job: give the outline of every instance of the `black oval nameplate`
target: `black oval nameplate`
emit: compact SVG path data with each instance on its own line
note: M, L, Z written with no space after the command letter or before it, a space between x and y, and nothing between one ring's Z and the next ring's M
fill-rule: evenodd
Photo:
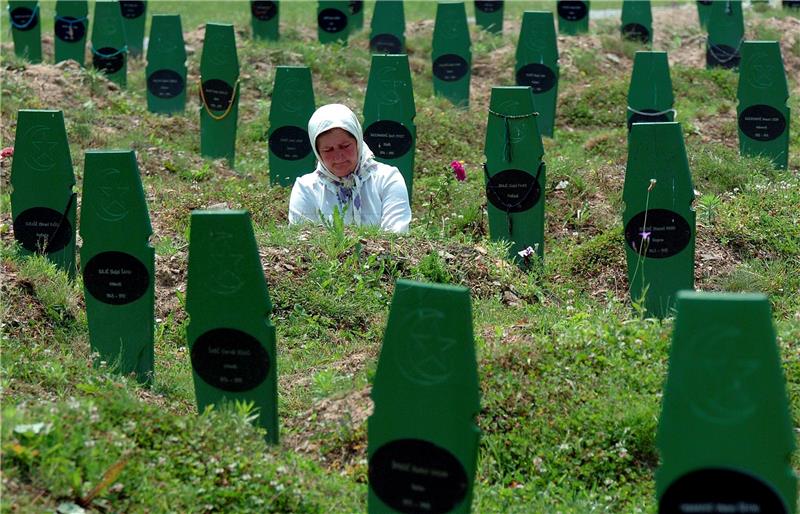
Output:
M788 509L774 489L758 478L735 470L718 468L707 468L689 472L673 482L664 493L659 502L659 514L674 514L695 513L699 514L734 513L753 513L788 514Z
M523 66L517 71L516 78L517 85L522 86L529 86L535 94L547 92L555 86L556 80L555 74L547 65L536 63L530 63Z
M18 7L10 11L9 15L13 23L14 30L17 30L22 32L32 30L38 25L39 18L38 9L36 12L26 7Z
M646 43L650 41L650 31L644 26L637 23L630 23L622 27L622 34L625 39L632 41L638 41L642 43Z
M693 231L689 224L681 215L666 209L650 209L637 214L630 220L625 228L625 240L634 252L650 258L665 258L673 256L685 249L691 240ZM646 226L644 225L646 215Z
M398 37L392 34L386 33L378 34L371 39L370 44L372 51L376 53L395 54L399 54L403 52L402 43Z
M125 53L111 47L102 47L93 54L93 67L107 74L112 74L117 72L123 67L125 58Z
M486 186L487 199L491 204L502 211L514 213L526 211L536 205L541 195L541 189L535 176L525 171L517 169L509 169L500 172L490 177Z
M385 159L394 159L402 157L411 149L412 143L412 136L409 130L405 126L398 122L390 120L382 120L372 123L364 132L364 140L377 157Z
M666 113L656 114L660 112L653 109L642 109L637 112L633 112L627 121L628 130L631 130L633 123L646 123L667 122L671 121Z
M296 126L287 125L277 129L270 135L268 143L270 151L278 157L285 160L299 160L305 158L312 150L308 134L306 130Z
M475 0L475 8L480 11L484 13L493 13L503 8L503 0Z
M738 67L741 57L737 49L727 45L722 44L713 46L709 44L706 54L707 65L722 67L728 69Z
M119 0L120 7L122 16L127 19L135 19L143 15L145 11L145 2L140 0Z
M698 3L705 6L709 6L712 5L713 1L714 0L698 0Z
M127 253L115 251L109 251L94 255L83 268L83 275L84 285L93 298L101 302L112 305L122 305L134 302L143 296L147 291L150 284L150 277L147 269L144 264L135 257Z
M252 16L260 21L269 21L275 17L278 12L278 5L273 1L251 1L251 12Z
M771 141L781 136L784 132L786 128L786 120L782 113L770 105L759 104L750 106L744 109L740 115L738 121L739 127L745 135L752 139L759 141Z
M459 55L453 54L445 54L437 58L433 63L433 74L441 80L450 82L459 80L467 74L469 70L467 61Z
M241 392L250 390L258 386L266 379L271 365L269 355L256 338L242 331L231 328L216 328L206 332L196 339L191 350L191 360L193 368L204 381L213 387L231 392Z
M15 240L26 250L36 253L52 253L62 250L71 242L73 235L72 227L68 219L56 210L45 207L32 207L19 214L13 222Z
M559 16L565 20L570 21L579 21L586 17L588 13L588 7L584 1L570 0L562 0L557 3L557 11Z
M232 86L220 79L210 79L202 83L203 94L207 105L210 109L218 111L224 111L228 109L231 103L234 91Z
M416 439L400 439L385 444L376 450L369 462L369 485L381 501L396 511L407 514L417 513L438 514L449 512L463 501L469 489L467 473L458 459L447 450L427 441Z
M77 21L80 19L73 17L66 16L56 18L54 25L54 30L56 37L63 41L68 43L80 41L84 38L86 31L85 20Z
M347 15L338 9L328 8L322 10L318 15L318 25L321 30L330 33L336 33L340 32L346 28L348 21Z
M156 97L165 99L174 98L183 92L184 88L184 80L180 74L173 70L165 69L155 71L148 76L147 81L148 91Z
M348 7L350 15L355 15L361 12L363 8L363 0L352 0L348 2Z

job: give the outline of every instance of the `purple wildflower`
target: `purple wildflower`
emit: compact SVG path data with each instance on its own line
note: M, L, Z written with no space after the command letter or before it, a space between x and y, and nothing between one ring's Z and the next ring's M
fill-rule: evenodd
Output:
M453 160L450 164L454 174L457 181L466 181L466 171L461 161Z

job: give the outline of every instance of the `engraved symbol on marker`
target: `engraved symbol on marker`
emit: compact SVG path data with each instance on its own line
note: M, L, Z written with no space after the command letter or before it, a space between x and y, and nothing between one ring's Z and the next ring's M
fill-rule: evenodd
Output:
M397 91L398 88L403 86L404 82L400 80L395 80L391 77L399 70L395 67L387 67L382 69L380 76L380 82L382 86L380 95L381 103L384 104L395 104L400 101L400 97Z
M738 329L715 326L696 335L691 345L691 366L688 371L691 376L681 382L688 384L700 384L700 395L695 390L692 394L686 393L694 414L709 421L721 424L731 424L738 423L755 414L758 407L758 400L752 397L748 383L759 369L759 360L740 353L731 354L727 342L741 337Z
M445 381L452 372L451 364L452 360L451 352L456 348L457 340L441 332L444 330L443 323L445 317L443 313L434 309L423 308L411 313L405 319L401 326L409 326L411 335L410 350L398 352L398 357L404 360L399 363L402 373L411 381L421 385L433 385Z
M39 125L31 128L26 134L25 139L31 141L35 151L25 156L25 160L29 167L37 171L46 171L52 169L56 163L54 155L58 143L54 138L49 128L43 125Z
M114 222L119 221L127 216L129 211L123 200L131 188L125 184L119 184L121 173L119 170L111 168L102 172L99 189L101 193L101 197L98 203L98 216L105 221Z
M529 49L536 50L540 50L546 47L545 41L542 35L547 33L545 23L534 23L529 25L531 30L527 33L531 35L531 37L525 39L525 44Z
M243 285L243 281L238 272L245 255L231 252L231 243L235 240L233 234L226 232L213 232L209 235L212 241L212 249L211 257L214 264L214 269L213 278L209 288L214 292L225 295L229 295L237 292Z
M293 113L300 111L301 105L301 80L294 78L290 78L284 82L284 87L281 92L282 99L281 104L285 110Z
M750 83L757 88L766 88L771 87L774 81L773 78L775 75L775 67L768 64L752 64L754 72L749 75ZM767 55L758 55L753 57L752 61L762 61L766 59Z

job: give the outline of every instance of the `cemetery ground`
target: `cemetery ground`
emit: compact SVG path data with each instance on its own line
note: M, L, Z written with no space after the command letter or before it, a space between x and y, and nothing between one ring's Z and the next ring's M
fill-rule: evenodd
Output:
M472 29L473 74L470 109L461 111L433 95L429 70L434 8L426 3L407 2L407 39L417 107L418 138L411 233L400 237L364 228L287 226L288 188L270 187L267 172L268 115L275 65L304 64L311 66L317 105L340 101L361 113L369 69L368 28L352 37L348 46L317 44L310 3L289 4L282 15L280 43L256 43L250 39L247 3L152 3L149 12L180 12L189 51L190 100L185 113L170 118L146 112L143 61L130 61L127 90L73 63L32 65L16 59L5 31L2 46L2 147L13 146L17 109L62 109L80 191L85 150L128 147L136 151L154 230L157 276L155 379L150 388L109 372L113 364L92 368L82 287L41 258L21 259L14 254L9 197L10 158L2 158L1 230L2 286L2 512L49 512L67 502L102 512L364 512L366 503L366 421L371 409L369 392L396 278L463 284L471 289L482 406L476 422L482 431L473 512L654 512L655 434L673 322L645 318L628 297L621 219L626 150L625 107L633 55L640 46L619 41L617 17L593 22L591 35L559 38L561 73L555 139L544 139L547 170L545 259L526 273L504 259L505 247L488 239L482 158L490 87L511 84L521 10L551 7L533 2L509 2L502 37ZM668 50L675 97L697 195L696 288L704 290L763 291L771 300L796 436L800 435L800 133L794 114L788 170L775 170L766 159L739 157L735 121L737 74L727 70L704 70L704 40L693 5L654 4L655 49ZM185 296L189 215L194 208L249 209L274 307L272 319L277 329L281 445L271 448L248 422L253 415L247 405L226 406L197 416L186 337ZM236 167L199 158L198 67L205 21L234 22L242 73ZM800 113L800 20L779 11L746 11L748 39L779 39L790 85L792 110ZM448 166L452 160L464 160L468 180L457 183ZM52 60L51 20L43 19L45 61ZM800 474L800 451L795 451L791 466Z

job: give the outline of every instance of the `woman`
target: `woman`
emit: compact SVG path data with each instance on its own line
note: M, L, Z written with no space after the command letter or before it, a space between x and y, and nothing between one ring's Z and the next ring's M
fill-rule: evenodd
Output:
M334 209L340 209L346 224L365 225L376 225L385 230L402 233L407 232L411 218L407 189L403 177L397 168L375 161L372 152L363 140L362 129L355 114L346 106L339 104L330 104L317 109L309 120L308 129L310 141L318 161L315 171L300 177L296 180L292 190L289 205L289 224L305 222L320 223L324 220L331 221Z

